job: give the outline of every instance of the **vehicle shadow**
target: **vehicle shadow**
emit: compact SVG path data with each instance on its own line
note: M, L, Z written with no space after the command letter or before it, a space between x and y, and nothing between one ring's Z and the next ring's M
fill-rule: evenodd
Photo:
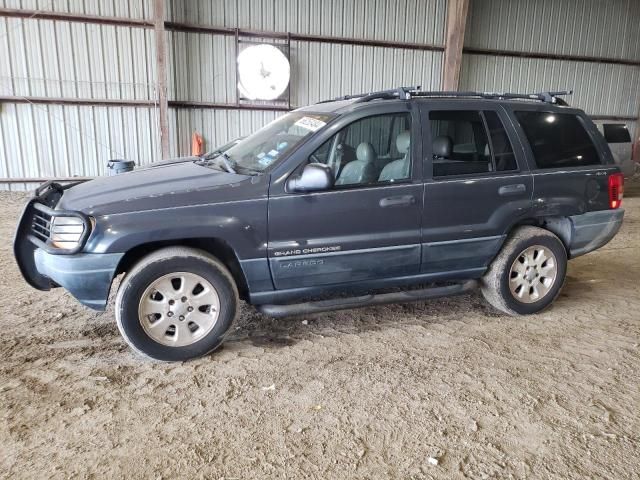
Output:
M250 344L257 347L274 349L292 346L300 341L316 339L320 337L334 337L349 334L357 334L412 325L426 326L453 321L464 322L470 318L490 320L500 317L509 318L489 305L478 290L465 295L408 303L403 303L280 318L273 318L262 314L249 305L243 305L242 313L226 340L229 343ZM599 259L594 257L588 264L577 265L567 275L564 286L553 308L560 309L571 309L572 305L581 304L601 295L611 296L608 292L603 292L602 285L614 283L617 270L625 267L621 262L609 257Z
M464 322L471 317L488 320L506 316L489 305L478 290L464 295L407 303L393 304L279 318L270 317L259 312L251 305L243 303L239 317L231 327L223 345L234 346L248 345L266 349L277 349L293 346L301 341L315 340L324 337L335 337L417 325L426 326L455 321ZM625 266L615 259L610 258L599 260L569 270L566 281L555 308L571 308L571 304L580 303L597 296L602 284L615 280L612 276ZM118 337L117 327L111 321L113 313L111 309L98 317L102 320L87 327L82 336L90 338ZM102 315L109 317L108 321Z
M424 326L452 320L462 320L470 316L498 317L502 315L488 305L478 291L466 295L423 301L369 307L279 318L273 318L262 314L249 305L243 305L243 312L231 333L226 338L225 343L249 343L254 346L264 348L279 348L292 346L300 341L314 339L320 337L331 337L349 334L357 334L370 331L376 331L410 325L420 325Z

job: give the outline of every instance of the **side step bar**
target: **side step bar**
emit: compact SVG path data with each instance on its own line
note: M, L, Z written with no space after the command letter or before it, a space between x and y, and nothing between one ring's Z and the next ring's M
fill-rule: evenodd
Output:
M267 304L256 306L260 312L273 317L280 317L356 308L378 305L416 301L463 294L475 289L478 285L478 280L469 280L462 283L447 286L433 287L422 289L380 294L370 294L359 296L293 304Z

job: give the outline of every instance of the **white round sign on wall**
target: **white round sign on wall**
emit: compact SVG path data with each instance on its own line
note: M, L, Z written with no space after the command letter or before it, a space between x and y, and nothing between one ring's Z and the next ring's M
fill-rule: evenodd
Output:
M290 66L288 60L282 51L273 45L265 44L261 44L248 47L241 51L237 58L238 70L238 88L243 97L253 100L275 100L284 93L289 83L290 75Z

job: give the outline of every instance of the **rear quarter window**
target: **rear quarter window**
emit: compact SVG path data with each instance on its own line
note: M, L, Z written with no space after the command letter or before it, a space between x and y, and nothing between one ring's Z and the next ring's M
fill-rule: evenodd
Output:
M625 124L603 124L603 131L605 139L609 144L622 143L631 143L631 137L627 127Z
M524 131L530 145L537 167L542 169L575 167L593 165L602 163L599 155L588 133L576 115L552 112L526 111L516 111L515 114Z

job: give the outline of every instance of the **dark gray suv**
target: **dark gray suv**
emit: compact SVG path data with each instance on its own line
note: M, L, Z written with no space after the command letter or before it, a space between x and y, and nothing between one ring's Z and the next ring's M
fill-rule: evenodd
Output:
M14 245L16 258L27 283L40 290L63 286L83 304L97 310L105 309L114 277L123 274L115 305L117 324L126 341L137 351L159 360L183 360L205 354L218 347L238 312L240 298L275 317L456 294L478 287L497 310L516 315L540 312L557 297L565 277L567 260L601 247L615 235L622 224L623 179L601 134L583 111L568 107L558 93L528 94L425 92L407 87L323 102L287 113L224 152L166 162L124 174L65 186L49 182L38 189L21 216Z

